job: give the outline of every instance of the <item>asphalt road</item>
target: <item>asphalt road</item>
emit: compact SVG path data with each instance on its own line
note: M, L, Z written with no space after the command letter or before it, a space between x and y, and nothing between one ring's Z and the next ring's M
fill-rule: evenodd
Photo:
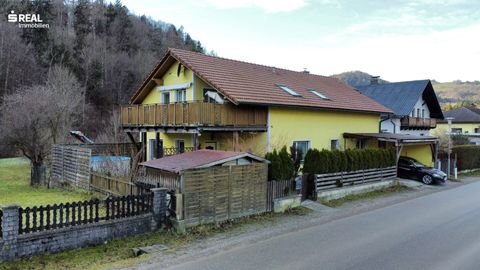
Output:
M169 269L332 269L353 269L357 270L390 269L476 269L480 269L480 181L436 193L372 211L289 233L257 243L242 246L207 257L177 265ZM151 265L153 270L162 265Z

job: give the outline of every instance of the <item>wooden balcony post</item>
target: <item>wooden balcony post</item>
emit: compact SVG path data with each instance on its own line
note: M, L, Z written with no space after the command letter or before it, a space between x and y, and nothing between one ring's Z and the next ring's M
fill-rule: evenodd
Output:
M238 131L234 131L233 134L233 146L232 144L233 151L237 151L238 145L238 135L239 137Z

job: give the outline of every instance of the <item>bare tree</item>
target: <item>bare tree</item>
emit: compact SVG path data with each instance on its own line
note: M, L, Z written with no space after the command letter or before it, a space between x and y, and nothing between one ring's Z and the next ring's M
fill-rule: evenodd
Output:
M46 85L53 97L50 106L51 109L47 111L49 121L49 125L52 135L52 141L54 144L64 142L72 126L81 114L81 109L84 105L84 95L85 89L80 84L73 74L66 69L60 66L55 66L49 75L47 80Z
M44 163L49 154L53 144L58 142L65 137L68 130L75 122L79 109L81 99L82 89L71 74L59 67L55 67L52 72L45 85L36 85L19 90L12 94L5 96L3 106L0 108L2 117L0 120L1 128L0 134L4 143L14 146L18 150L31 161L32 170L31 177L31 185L38 185L45 184Z

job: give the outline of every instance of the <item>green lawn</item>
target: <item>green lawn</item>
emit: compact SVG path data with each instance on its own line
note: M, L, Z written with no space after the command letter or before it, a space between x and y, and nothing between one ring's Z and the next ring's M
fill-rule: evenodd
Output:
M30 166L28 160L17 158L12 158L8 159L0 159L0 205L18 204L24 207L38 205L36 206L66 202L81 201L90 199L92 195L91 193L79 191L67 191L59 189L50 189L43 187L34 188L29 185L30 179Z

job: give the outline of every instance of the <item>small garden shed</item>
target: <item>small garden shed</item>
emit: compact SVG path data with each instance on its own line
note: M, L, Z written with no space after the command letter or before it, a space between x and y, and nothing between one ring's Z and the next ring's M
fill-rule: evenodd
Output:
M162 158L141 163L140 174L136 181L150 186L165 187L175 191L175 205L174 209L177 221L184 223L188 227L205 223L218 222L239 217L266 212L266 197L268 161L260 157L244 152L217 151L211 150L200 150Z

